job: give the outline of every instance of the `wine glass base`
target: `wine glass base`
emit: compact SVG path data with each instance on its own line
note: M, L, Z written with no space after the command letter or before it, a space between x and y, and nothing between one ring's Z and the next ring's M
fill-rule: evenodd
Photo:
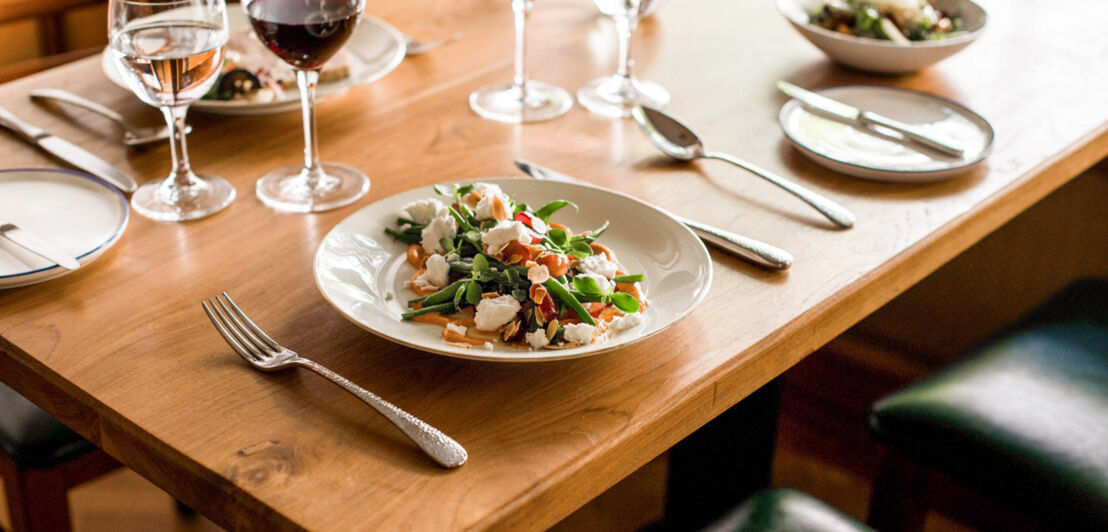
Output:
M566 113L573 106L573 99L564 89L546 83L535 81L526 81L526 96L522 98L520 89L510 82L489 85L471 93L469 100L470 106L473 111L484 118L507 123L524 123L550 120Z
M618 76L611 76L593 80L577 91L577 99L580 105L592 113L612 118L622 118L631 116L631 110L638 104L658 108L664 107L670 100L670 93L658 83L633 78L628 79Z
M166 180L144 184L135 191L131 199L131 206L138 214L158 221L169 222L176 222L201 218L214 214L228 206L236 196L236 189L227 181L216 176L199 175L194 177L190 185L180 188L171 187Z
M347 205L357 200L366 194L370 187L370 180L365 174L350 166L333 163L321 163L320 167L323 173L314 187L310 186L307 170L301 166L288 166L271 171L256 182L255 192L258 198L268 206L279 211L304 213L326 211Z

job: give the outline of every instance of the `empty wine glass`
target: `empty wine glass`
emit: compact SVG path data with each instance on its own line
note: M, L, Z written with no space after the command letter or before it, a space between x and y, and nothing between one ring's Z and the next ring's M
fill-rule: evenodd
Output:
M619 42L619 63L616 74L606 77L595 79L579 89L577 95L578 102L589 111L600 115L617 118L630 116L632 109L639 104L657 108L663 107L671 100L667 89L656 83L637 79L631 72L633 63L630 57L631 38L640 18L651 14L660 2L656 0L593 0L600 11L614 19Z
M476 113L485 118L508 123L519 123L543 121L558 117L567 112L572 106L572 98L564 89L545 83L527 79L525 56L526 20L532 6L532 0L511 0L511 6L514 13L515 29L515 74L512 82L498 83L484 87L472 93L469 99L470 106Z
M161 221L179 221L203 217L215 213L227 206L236 197L232 184L218 177L197 175L191 169L187 152L185 120L189 104L209 91L221 68L228 35L224 0L111 0L109 6L109 43L116 67L129 88L145 103L160 108L167 122L171 135L172 172L164 181L144 184L133 194L131 204L139 214Z
M305 145L303 166L294 165L277 169L263 176L256 184L256 194L264 203L278 210L297 212L312 212L328 210L350 204L368 192L371 182L364 173L348 165L319 162L314 108L316 88L320 69L345 43L353 32L364 9L365 0L244 0L243 7L258 37L267 47L295 70L301 98Z

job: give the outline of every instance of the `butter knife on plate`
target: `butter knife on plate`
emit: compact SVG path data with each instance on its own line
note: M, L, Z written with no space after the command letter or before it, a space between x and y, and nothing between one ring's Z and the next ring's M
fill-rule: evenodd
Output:
M778 270L788 269L793 261L792 255L785 251L772 245L679 216L654 206L690 229L703 241L723 251L767 269ZM588 185L588 183L545 167L522 160L515 160L516 166L525 173L536 179L558 181Z
M844 120L860 125L875 125L884 127L900 133L907 140L955 157L960 157L966 152L964 148L927 134L913 126L871 111L866 111L842 102L835 100L785 81L778 81L777 86L779 90L787 95L800 101L808 107L833 118Z
M16 133L25 140L75 167L98 177L126 193L134 192L138 186L135 180L123 171L84 149L51 134L42 129L25 122L15 116L8 110L0 106L0 125Z
M53 262L66 269L73 270L80 268L80 264L77 259L55 245L46 240L11 223L0 223L0 236L33 253Z

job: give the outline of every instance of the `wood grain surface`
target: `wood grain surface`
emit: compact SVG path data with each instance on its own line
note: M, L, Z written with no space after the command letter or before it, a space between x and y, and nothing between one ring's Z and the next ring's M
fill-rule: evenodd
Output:
M540 529L551 526L1108 154L1108 72L1102 26L1108 4L1094 0L1065 2L1065 8L1034 1L988 2L990 26L978 43L938 65L908 77L876 77L834 66L787 25L769 2L710 0L669 2L637 31L634 52L641 76L664 83L674 95L669 108L698 129L716 149L733 152L835 199L858 215L854 230L837 231L810 208L761 180L719 163L671 164L660 157L632 122L600 119L577 108L553 122L515 127L478 119L465 104L469 91L511 77L511 18L506 2L421 0L401 3L371 2L367 9L422 39L462 30L463 40L404 64L375 84L328 98L317 106L322 158L359 166L374 179L370 195L351 207L315 215L278 215L252 197L253 182L269 169L301 160L300 114L232 118L194 114L189 141L195 169L231 179L241 195L224 213L189 224L160 224L135 216L120 243L86 269L45 284L0 292L0 378L170 493L227 528L392 529ZM385 342L349 323L327 305L315 289L310 264L326 231L361 206L404 190L441 181L516 174L511 160L522 157L787 249L797 260L787 274L768 273L717 253L712 291L698 310L667 333L615 353L582 360L528 365L489 364L428 355ZM823 170L788 146L775 121L784 99L772 87L781 78L807 87L867 83L913 88L953 98L986 116L998 132L988 163L957 179L927 186L864 182ZM271 335L445 431L468 448L471 462L457 471L439 470L382 418L335 386L302 371L265 375L249 369L229 351L204 317L198 302L226 289ZM111 125L85 114L40 107L25 97L35 87L60 87L101 101L141 123L158 123L158 114L106 80L94 58L0 86L0 105L151 181L168 172L168 146L127 150ZM588 0L537 1L530 32L531 75L572 89L614 69L615 33ZM59 165L8 134L0 134L3 168Z

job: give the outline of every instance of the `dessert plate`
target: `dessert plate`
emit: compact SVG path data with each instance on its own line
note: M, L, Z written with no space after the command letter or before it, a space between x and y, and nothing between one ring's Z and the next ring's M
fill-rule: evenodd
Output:
M96 177L76 171L53 169L12 169L0 171L0 218L6 223L13 223L56 245L77 259L83 267L97 258L119 239L127 225L129 217L129 206L125 197L115 188ZM0 238L0 289L29 285L53 279L72 272L22 248L4 238Z
M789 100L779 111L779 123L789 141L803 154L818 164L839 172L867 179L894 182L926 182L946 179L962 174L983 161L990 151L994 137L993 129L987 120L960 104L931 94L881 86L856 85L835 87L816 91L824 96L913 125L926 132L961 145L966 151L961 157L953 157L903 141L897 133L878 127L854 125L834 120L809 109L797 100Z

